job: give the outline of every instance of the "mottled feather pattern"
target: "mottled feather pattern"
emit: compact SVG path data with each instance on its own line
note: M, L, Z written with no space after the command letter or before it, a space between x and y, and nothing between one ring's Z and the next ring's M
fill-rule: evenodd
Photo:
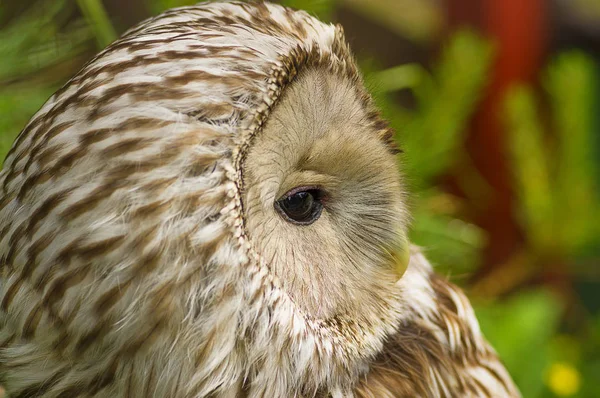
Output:
M470 304L458 289L436 276L415 248L408 272L399 283L398 293L365 327L340 319L319 320L302 312L287 295L245 232L242 199L244 158L282 92L301 69L319 65L352 78L379 135L393 149L390 129L379 117L364 89L340 27L324 24L305 13L266 3L211 3L171 10L136 26L92 60L41 108L17 138L0 173L0 263L3 269L0 284L0 376L11 397L209 397L288 397L519 396L508 375L481 335Z
M414 248L412 267L405 277L413 283L421 286L420 293L426 292L426 296L419 296L412 304L415 316L403 320L396 333L388 337L384 348L378 355L371 367L369 374L363 379L357 389L356 397L412 397L417 396L440 397L490 397L505 396L516 397L520 396L504 367L494 351L482 337L475 315L465 295L456 287L434 273L422 254Z

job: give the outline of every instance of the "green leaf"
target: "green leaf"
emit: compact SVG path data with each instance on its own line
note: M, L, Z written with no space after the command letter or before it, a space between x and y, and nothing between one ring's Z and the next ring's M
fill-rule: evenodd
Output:
M519 200L519 219L526 232L528 240L537 252L560 251L555 229L556 223L553 202L553 191L550 178L549 161L543 135L543 130L537 111L534 95L530 88L523 86L512 87L506 96L505 103L505 115L508 134L509 153L512 160L512 172L516 187L516 194Z
M420 64L404 64L375 73L370 77L371 83L381 88L380 93L384 93L402 90L403 89L412 89L417 87L421 83L422 79L426 78L427 73Z
M559 55L550 65L544 79L545 87L551 99L552 113L556 129L557 141L555 159L556 175L555 206L562 239L568 250L574 251L595 239L598 243L597 232L597 223L590 222L590 214L600 215L600 200L594 179L596 172L593 159L594 141L594 118L597 112L597 105L594 100L598 77L593 59L578 50Z
M105 47L117 38L116 32L108 17L101 0L76 0L86 20L91 27L95 35L99 48L101 49Z
M442 54L441 58L431 77L421 73L418 85L414 89L417 101L417 109L411 121L400 129L396 129L399 141L406 152L406 168L409 177L414 179L417 186L427 186L434 178L447 171L461 155L463 138L470 117L475 110L476 105L485 85L493 52L490 44L470 31L463 31L454 35Z
M87 27L83 25L77 20L72 20L74 8L68 6L62 1L53 2L45 1L37 3L8 25L5 29L0 31L0 83L5 85L22 78L39 73L43 69L50 68L71 60L83 52L91 36Z
M486 240L485 232L475 225L456 218L451 215L436 212L425 204L431 199L431 192L427 196L423 195L419 198L420 205L413 210L414 221L411 230L410 238L411 242L423 248L428 259L435 266L437 271L452 278L455 282L459 283L474 273L476 268L480 263L481 250Z

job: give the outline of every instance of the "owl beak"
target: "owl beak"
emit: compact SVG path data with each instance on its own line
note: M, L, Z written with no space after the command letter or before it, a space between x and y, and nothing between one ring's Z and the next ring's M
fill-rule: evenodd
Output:
M398 278L398 280L402 278L408 267L410 259L410 245L408 239L403 235L401 243L397 247L392 253L393 263L393 267L396 274Z

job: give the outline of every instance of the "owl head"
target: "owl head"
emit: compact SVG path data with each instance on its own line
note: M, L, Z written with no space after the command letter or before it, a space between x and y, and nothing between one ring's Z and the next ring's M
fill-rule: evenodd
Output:
M378 387L389 374L370 375L386 366L409 386L412 372L423 372L423 388L449 388L459 382L450 361L464 349L465 357L494 354L481 338L471 308L459 291L437 280L422 256L407 244L408 211L391 131L374 108L339 26L324 24L304 13L268 3L218 2L171 10L135 27L93 59L43 106L17 138L0 173L0 260L3 268L0 284L0 374L10 393L46 396L234 397L401 396L411 389L375 394L364 377ZM429 369L424 364L430 359L437 363Z

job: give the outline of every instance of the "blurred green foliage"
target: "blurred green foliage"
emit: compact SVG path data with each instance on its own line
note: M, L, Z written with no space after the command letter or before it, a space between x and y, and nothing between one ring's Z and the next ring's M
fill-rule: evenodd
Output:
M551 341L556 332L559 321L560 303L555 297L543 290L525 291L502 302L479 303L477 310L480 326L501 356L515 381L519 386L523 397L541 397L544 391L544 375L552 360L552 350Z
M545 91L551 106L551 124L554 134L550 143L538 112L537 98L531 87L516 86L506 97L506 118L510 133L510 152L513 158L513 173L516 181L520 207L520 219L533 250L539 253L567 256L575 255L585 247L600 244L600 223L590 222L591 219L600 220L600 199L596 185L597 165L594 161L594 128L596 84L596 67L591 59L581 52L575 51L559 55L549 66L545 72L543 80Z
M532 276L555 270L574 280L600 278L597 265L600 252L600 214L598 156L594 151L598 146L598 68L590 56L577 50L555 56L540 75L541 88L525 85L514 86L506 94L501 115L507 131L507 148L514 184L516 216L524 236L523 249L500 271ZM414 219L411 241L423 247L437 268L470 290L466 276L474 274L481 265L481 252L487 240L487 233L465 217L464 209L478 205L477 198L488 191L487 184L474 167L464 146L466 131L489 82L495 54L489 42L472 31L461 30L448 37L432 66L408 63L381 70L376 59L359 58L366 81L383 113L397 133L397 139L404 152L399 158L408 188L413 193L412 208ZM575 315L566 300L544 284L530 285L517 277L506 296L474 297L473 301L483 331L502 357L525 397L548 397L561 396L600 397L600 315L583 304ZM74 2L59 0L39 1L16 16L6 16L0 6L0 21L5 21L0 33L0 152L3 157L17 133L49 96L98 50L115 38L116 34L101 0L78 0ZM332 20L341 0L283 0L284 4L305 10L326 20ZM192 4L196 0L147 0L147 8L155 14L168 8ZM457 197L447 192L439 181L452 173L466 197ZM415 103L407 107L396 99L399 92L410 93ZM361 3L353 1L352 11L361 12ZM374 9L372 4L364 13L372 17ZM434 32L436 27L422 28Z
M69 3L59 0L57 1L40 1L7 23L0 31L0 115L0 153L5 154L10 147L14 138L19 131L49 96L74 73L84 60L91 55L90 44L94 39L90 27L81 20L72 18L77 9Z
M373 87L373 94L385 117L396 131L399 144L404 152L401 156L402 169L406 176L411 193L416 197L413 210L414 221L411 239L414 243L424 247L431 261L455 273L462 274L471 272L479 262L478 253L484 241L483 233L475 226L454 217L457 200L441 190L435 181L453 166L467 158L462 144L467 123L484 88L494 49L489 44L471 31L458 31L445 46L436 64L430 72L420 65L404 65L381 71L365 71L367 84ZM402 107L394 99L393 94L400 89L410 89L416 100L416 107L410 110ZM476 172L462 174L463 179L478 180Z
M77 3L88 25L92 30L100 48L104 48L118 37L107 14L102 5L102 3L96 0L77 0Z
M556 272L569 267L571 273L578 273L577 261L588 256L591 247L600 247L600 200L597 183L598 165L594 155L598 133L594 128L598 98L598 70L591 57L579 51L571 51L560 54L552 60L541 76L543 90L540 94L531 87L520 85L512 88L505 97L505 116L516 196L519 219L527 241L528 265L533 273L550 269ZM545 312L553 312L554 319L541 321L537 326L538 338L525 339L535 346L539 344L539 337L545 336L546 342L535 350L537 361L543 360L547 385L557 392L563 387L555 379L574 379L579 378L579 388L573 388L573 395L567 387L563 395L593 397L600 396L600 384L596 378L600 369L600 329L600 314L589 314L580 321L583 325L573 333L562 335L555 318L562 312L556 304L545 308ZM535 379L528 379L520 384L525 396L551 396L536 388ZM513 347L501 347L506 340L499 338L498 348L508 362ZM542 99L549 103L550 115L546 124L541 117ZM523 361L531 367L531 356Z

